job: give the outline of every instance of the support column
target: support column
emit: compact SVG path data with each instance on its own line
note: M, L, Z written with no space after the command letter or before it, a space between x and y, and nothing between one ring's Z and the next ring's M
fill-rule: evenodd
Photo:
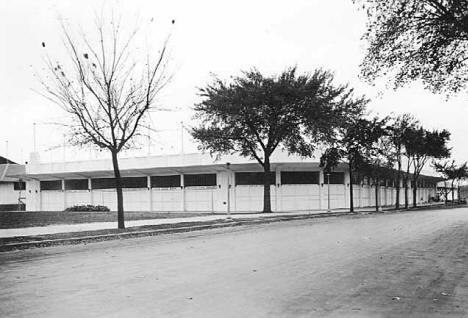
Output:
M181 206L181 210L184 212L186 211L185 198L185 189L184 180L184 176L182 173L180 176L180 181L182 192Z
M359 207L363 208L361 207L363 207L362 196L363 189L364 187L363 182L361 179L359 186Z
M37 180L32 179L26 181L26 189L25 193L26 201L26 211L39 211L41 210L40 195L40 182Z
M92 186L91 178L88 178L88 186L89 196L90 204L93 205L94 205Z
M153 193L151 183L151 177L149 176L147 176L147 187L149 194L148 192L149 204L149 211L152 212L153 212Z
M67 202L65 186L65 181L63 178L61 181L62 185L63 201L63 209L64 211L67 207Z
M281 179L281 170L278 169L280 168L276 168L275 173L275 212L282 210L282 198Z
M319 173L319 210L322 210L324 206L323 203L324 188L325 184L324 179L324 175L323 170L320 170Z
M231 172L231 187L232 191L231 202L231 207L233 207L232 211L236 212L237 210L237 206L236 202L237 202L235 176L235 172Z
M348 173L344 172L344 193L345 191L344 200L344 208L350 207L350 197L349 188L351 185L350 178L350 174L348 170Z

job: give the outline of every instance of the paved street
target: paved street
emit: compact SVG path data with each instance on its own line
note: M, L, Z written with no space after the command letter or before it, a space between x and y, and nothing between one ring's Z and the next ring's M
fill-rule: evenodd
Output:
M468 209L462 209L422 211L405 213L305 220L105 242L74 246L65 246L0 253L0 317L325 317L468 317Z

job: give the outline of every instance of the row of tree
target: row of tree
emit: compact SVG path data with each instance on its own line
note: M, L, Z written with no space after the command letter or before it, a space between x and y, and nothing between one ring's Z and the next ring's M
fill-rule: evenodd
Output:
M407 179L412 178L415 193L421 169L431 160L449 157L449 149L445 146L450 134L446 131L432 131L424 129L415 119L407 115L377 119L367 119L364 115L367 98L353 96L353 90L346 86L334 85L332 73L320 69L310 74L298 75L293 67L277 77L265 77L256 70L248 72L228 83L218 80L202 90L203 101L195 106L196 116L202 121L198 127L193 128L192 133L203 149L217 154L234 153L253 158L268 172L272 153L278 148L304 156L311 156L318 147L326 147L321 161L324 168L332 169L340 159L348 163L357 180L363 175L370 175L377 185L384 171L395 175L397 189L402 178L407 199ZM165 41L158 53L136 58L135 31L125 36L121 33L120 21L111 20L109 24L98 20L96 24L97 35L93 40L84 35L77 39L63 26L64 44L69 54L68 59L55 59L46 55L47 73L38 75L44 87L44 96L63 108L72 117L71 138L74 144L90 144L109 151L112 156L116 185L119 228L124 228L123 199L118 155L124 149L133 147L135 138L142 134L141 128L150 110L154 110L157 96L170 77L166 72L167 58ZM465 1L406 0L352 0L365 10L368 16L367 29L362 38L368 42L368 48L361 67L361 76L370 82L388 74L396 87L420 79L432 92L458 93L466 88L468 63L466 45L468 41L468 7ZM453 161L438 162L434 167L445 176L453 180L466 173L466 164L457 167ZM269 183L265 182L265 211L270 211ZM46 42L41 42L41 48L46 50Z
M433 160L438 160L450 157L450 150L447 145L451 134L446 130L430 130L425 128L412 116L407 114L382 118L368 118L366 111L367 99L361 96L356 97L348 86L334 84L332 72L319 69L309 74L297 74L297 69L293 66L277 76L265 76L257 70L245 72L228 83L218 78L211 84L201 90L202 101L195 106L196 117L200 124L191 131L193 138L199 142L201 150L209 152L218 156L235 153L254 159L264 168L264 212L270 212L270 182L266 176L270 173L270 159L274 151L279 148L291 154L295 154L305 157L312 157L318 148L321 152L320 163L324 170L331 171L342 161L348 165L350 173L350 208L353 212L353 182L359 182L365 177L370 177L376 189L376 207L378 208L378 188L382 180L393 180L397 191L395 206L399 209L401 184L403 184L405 196L405 209L409 206L408 197L409 183L412 183L413 199L413 206L417 206L417 189L422 169Z

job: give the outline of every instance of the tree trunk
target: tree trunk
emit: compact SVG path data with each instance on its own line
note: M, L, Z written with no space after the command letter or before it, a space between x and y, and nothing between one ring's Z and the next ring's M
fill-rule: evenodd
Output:
M396 197L395 208L398 209L400 208L400 192L401 170L401 158L400 160L399 158L398 163L396 182Z
M124 217L123 200L122 183L121 176L119 168L118 159L118 153L115 151L111 151L112 155L112 161L114 170L115 182L116 189L117 195L117 211L118 227L119 229L123 229L125 228Z
M377 178L375 181L375 206L377 213L379 210L379 181Z
M409 205L408 190L409 190L408 187L409 174L410 166L410 162L408 158L408 160L407 167L405 176L404 180L405 184L404 183L405 191L405 209L408 209Z
M443 192L444 196L445 205L448 205L448 193L449 193L448 191L446 182L444 180L444 188Z
M354 208L353 191L353 177L352 173L351 164L349 164L349 174L350 180L349 184L350 188L349 190L350 198L350 212L354 212Z
M413 194L413 206L414 208L417 207L417 179L413 179L413 190L412 188Z
M264 203L263 212L266 213L272 213L271 209L270 190L270 181L269 177L270 171L270 165L269 158L265 158L264 166Z
M406 177L404 180L405 185L404 183L405 197L405 209L408 209L409 204L408 200L409 202L408 193L408 180Z
M454 203L454 182L453 180L451 184L452 198L452 206Z

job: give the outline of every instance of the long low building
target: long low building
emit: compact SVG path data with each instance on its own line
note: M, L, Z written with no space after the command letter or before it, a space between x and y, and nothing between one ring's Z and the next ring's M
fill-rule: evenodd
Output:
M224 213L228 210L239 213L261 211L263 207L263 173L260 165L254 161L235 156L225 156L219 161L207 154L180 154L182 155L154 156L120 159L120 166L123 179L124 210L130 211L199 212ZM61 211L70 206L86 204L103 205L115 211L117 206L112 164L110 160L99 160L53 163L41 163L37 154L33 154L22 178L26 180L26 210L31 211ZM324 174L316 160L297 157L279 152L272 157L271 173L268 177L271 185L271 206L273 211L301 211L349 208L349 174L346 165L340 165L330 174ZM375 206L376 186L370 178L364 178L353 186L355 207ZM436 195L436 177L422 177L417 194L418 205L427 202ZM380 206L394 205L396 194L394 180L380 180L378 187ZM404 191L401 189L400 202L404 203ZM412 203L412 193L410 189L408 198Z

